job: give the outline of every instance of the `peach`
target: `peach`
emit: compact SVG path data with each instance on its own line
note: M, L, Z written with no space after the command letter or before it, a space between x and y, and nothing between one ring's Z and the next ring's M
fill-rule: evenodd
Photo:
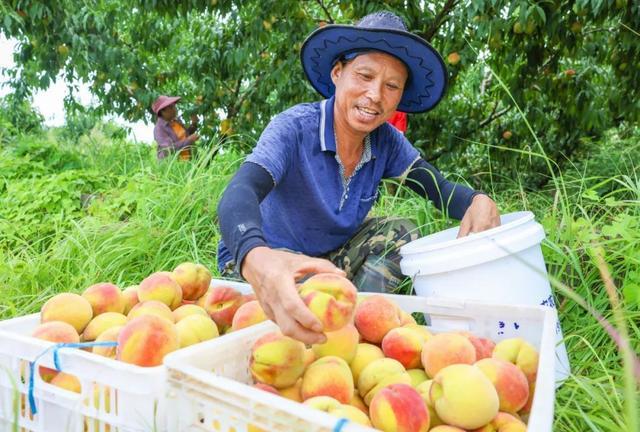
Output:
M317 359L315 354L312 348L309 348L305 349L304 357L303 362L304 360L304 367L305 369Z
M209 316L205 309L197 305L193 304L184 304L172 311L172 314L175 322L177 323L184 318L191 315L201 315L209 318Z
M434 335L428 330L427 326L410 323L402 326L404 328L409 328L414 330L418 332L422 335L425 340L425 341L431 338Z
M38 325L35 329L32 334L33 337L55 343L79 343L80 339L78 334L73 326L63 321L52 321ZM39 370L40 377L46 382L50 382L55 377L58 372L54 369L41 366Z
M422 363L428 376L434 378L440 370L450 365L457 364L473 364L476 360L476 354L475 349L471 342L465 337L461 335L453 333L441 333L434 336L425 342L421 356Z
M302 379L298 379L294 385L289 387L284 388L278 391L279 395L290 400L301 403L303 400L301 393Z
M355 325L362 336L366 341L377 344L381 342L386 334L391 330L401 325L401 312L395 303L383 296L379 295L373 295L361 301L356 308L355 312L354 321Z
M426 373L423 369L408 369L407 372L411 378L411 385L415 388L420 384L425 381L429 379Z
M315 396L304 401L304 404L313 408L341 418L345 418L354 422L368 426L372 425L371 424L367 415L358 409L349 405L342 404L337 400L328 396Z
M495 347L493 353L493 357L507 361L514 364L521 369L527 378L529 383L535 382L537 376L538 360L538 354L535 348L528 342L521 338L510 338L499 342Z
M124 326L116 326L108 329L101 333L95 340L95 342L116 342L120 331ZM116 354L116 346L93 346L91 351L95 354L110 358L115 360Z
M392 384L397 384L401 383L411 385L411 379L402 364L396 360L388 358L384 358L373 361L360 374L357 387L360 394L363 398L365 403L369 406L374 396L382 389Z
M78 334L81 333L93 317L93 312L91 304L83 297L77 294L71 293L63 293L53 296L42 306L40 318L42 323L53 321L62 321L72 325Z
M81 295L91 304L93 312L93 317L105 312L110 312L123 313L125 305L124 299L121 291L116 285L109 283L100 283L89 286Z
M422 348L426 341L421 333L411 328L401 327L390 330L384 337L381 345L383 352L386 357L396 359L407 369L422 367L421 357Z
M180 306L182 301L182 289L178 283L173 278L173 273L161 271L162 272L156 272L150 275L141 282L138 288L138 297L140 302L152 300L156 300L163 303L173 310Z
M184 318L177 323L175 325L179 338L180 348L183 348L204 341L213 339L219 336L219 333L215 323L211 319L209 316L203 316L199 314L191 315Z
M294 385L304 372L305 347L303 343L283 335L279 332L273 332L264 335L255 342L252 348L250 360L250 372L255 380L272 386L278 389L282 389Z
M491 339L476 336L468 332L460 332L460 334L468 338L474 347L476 351L476 361L486 358L491 358L496 344Z
M356 301L357 293L356 287L347 278L331 273L319 273L311 277L299 286L298 291L303 301L310 310L320 321L325 332L331 332L339 330L351 321Z
M339 407L333 409L328 412L329 414L339 418L344 418L353 422L366 426L371 426L371 422L367 414L363 413L362 411L357 408L350 405L341 404Z
M174 316L170 308L165 304L157 300L148 300L137 304L133 307L127 316L127 320L130 321L140 316L147 315L152 315L157 316L163 318L172 323L174 323Z
M527 402L529 395L529 386L526 376L518 367L513 364L503 360L495 358L486 358L475 363L475 366L479 368L492 383L496 389L500 402L500 411L511 413L516 413L524 407Z
M358 346L359 338L359 334L356 328L352 324L347 324L339 330L325 333L327 339L325 343L312 345L312 348L316 358L319 358L327 356L337 356L349 363L354 359Z
M125 288L122 292L122 294L125 306L124 307L123 314L127 315L134 306L139 303L138 292L138 285L133 285Z
M366 366L375 360L384 358L384 354L378 346L367 343L359 343L356 350L356 354L354 358L350 363L350 366L354 380L354 384L357 384L361 372Z
M476 366L464 364L454 364L441 369L433 380L430 390L429 395L438 416L444 423L464 429L472 429L484 426L495 417L499 409L499 399L496 391L490 380Z
M370 411L371 421L374 427L385 432L428 432L430 425L429 414L420 396L413 387L406 384L393 384L381 390L376 395L371 402L370 407Z
M414 325L418 325L414 317L410 314L402 310L399 311L400 319L400 325L403 326Z
M333 409L340 407L341 403L336 399L329 396L315 396L304 401L303 404L324 412L328 412Z
M511 414L503 412L499 412L491 422L483 427L470 431L473 432L527 432L527 427L523 422Z
M369 412L367 405L364 402L358 393L357 390L355 390L352 398L349 404L354 407L360 410L368 416Z
M216 323L221 333L223 333L232 326L233 316L243 303L243 298L241 293L232 287L220 286L210 288L200 300L198 305L202 306Z
M262 383L259 382L254 384L254 387L259 389L276 395L280 395L280 394L277 389L269 385Z
M144 315L133 319L126 324L121 330L117 339L116 359L128 363L134 364L140 366L160 366L165 355L178 349L179 347L179 340L178 333L174 324L163 318L152 315Z
M233 331L239 330L259 323L267 320L268 319L262 308L257 300L253 300L242 304L237 310L232 319L232 323L231 327Z
M173 271L173 278L180 286L182 290L182 297L186 300L195 300L203 296L208 289L212 278L211 273L206 267L201 264L195 264L188 261L177 266Z
M464 430L453 426L445 425L440 425L428 430L431 432L467 432Z
M301 395L304 400L317 396L330 396L344 404L348 404L351 400L354 392L354 387L353 378L348 365L344 359L336 356L327 356L319 359L308 366L303 376L301 390Z
M520 410L518 414L522 416L522 415L526 415L530 413L535 393L536 381L529 383L529 397L524 407Z
M79 380L76 376L64 372L60 372L51 380L50 384L64 389L73 392L77 393L81 393L81 384Z
M127 317L121 313L111 312L107 312L94 317L86 327L81 337L82 341L93 341L102 333L110 328L124 325L127 321Z
M438 416L433 405L433 403L430 397L430 391L433 381L434 380L428 380L421 383L415 387L417 392L419 393L422 398L429 413L430 423L430 427L434 427L443 424L443 422Z

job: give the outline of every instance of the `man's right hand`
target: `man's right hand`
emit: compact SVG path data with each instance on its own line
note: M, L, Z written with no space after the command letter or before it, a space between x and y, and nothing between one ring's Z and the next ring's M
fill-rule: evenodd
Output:
M305 305L298 293L296 285L297 280L308 274L315 273L334 273L344 276L344 272L328 260L309 257L305 255L271 249L267 247L256 247L249 252L243 260L241 272L243 276L252 286L258 300L267 316L279 326L283 334L308 344L321 343L325 342L326 338L322 332L322 324Z
M189 135L187 139L189 140L189 142L193 143L199 139L199 135L196 133Z

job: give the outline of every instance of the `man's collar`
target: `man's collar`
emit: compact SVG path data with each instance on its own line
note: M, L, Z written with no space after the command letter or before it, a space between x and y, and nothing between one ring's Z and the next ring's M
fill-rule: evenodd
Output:
M335 96L333 96L320 102L320 125L319 129L320 147L323 152L329 151L336 153L335 129L334 128L334 110ZM374 160L377 156L377 144L378 128L369 134L371 145L371 155Z

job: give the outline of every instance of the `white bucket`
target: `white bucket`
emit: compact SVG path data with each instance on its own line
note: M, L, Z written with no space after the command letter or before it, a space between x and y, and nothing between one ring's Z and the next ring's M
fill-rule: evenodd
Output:
M457 239L458 227L445 230L408 243L399 250L402 257L400 266L403 273L411 277L417 295L427 297L432 296L465 300L475 300L517 305L544 305L555 308L555 302L552 294L540 245L545 236L542 226L535 221L533 213L525 211L501 215L501 226ZM561 383L570 373L570 367L565 346L562 342L562 332L558 321L556 332L558 344L556 348L556 379ZM498 332L506 326L519 326L517 322L497 321ZM437 324L441 326L447 326L441 319Z

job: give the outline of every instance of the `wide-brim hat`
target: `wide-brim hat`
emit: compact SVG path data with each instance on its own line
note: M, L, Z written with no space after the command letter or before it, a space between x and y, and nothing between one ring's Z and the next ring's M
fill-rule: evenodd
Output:
M161 95L153 102L152 107L152 111L157 115L159 115L159 112L163 109L178 102L182 97Z
M406 65L409 75L402 97L397 109L409 113L425 112L435 107L444 95L447 82L447 73L445 65L439 53L426 41L420 37L407 31L401 18L389 12L377 12L365 16L355 25L330 25L317 29L306 38L301 50L301 62L307 78L316 91L326 98L334 94L335 88L330 75L333 66L342 56L363 51L380 51L396 57Z

